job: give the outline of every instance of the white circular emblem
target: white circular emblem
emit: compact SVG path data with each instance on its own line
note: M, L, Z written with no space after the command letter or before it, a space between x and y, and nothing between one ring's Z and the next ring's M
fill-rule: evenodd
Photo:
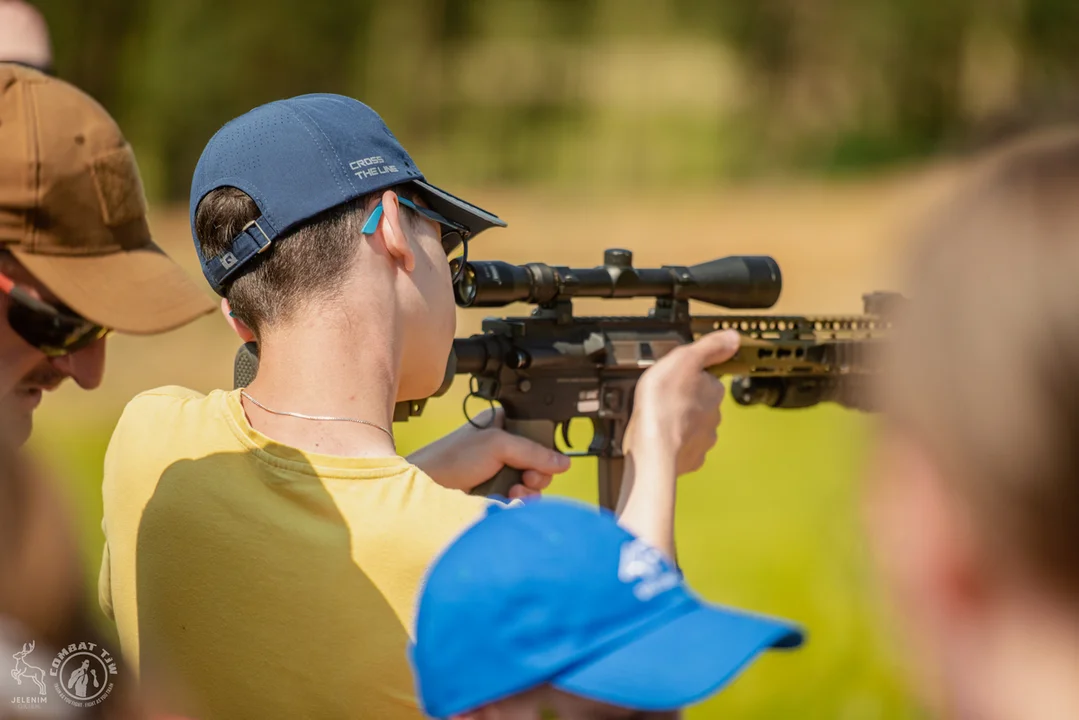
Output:
M117 664L109 651L99 644L88 642L72 643L59 651L53 660L49 672L54 679L54 688L62 699L77 707L86 707L96 705L108 697L114 686L114 677L117 673Z

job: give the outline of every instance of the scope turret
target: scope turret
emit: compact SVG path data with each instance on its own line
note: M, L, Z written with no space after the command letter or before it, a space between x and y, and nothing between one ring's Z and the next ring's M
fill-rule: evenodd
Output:
M547 305L577 297L622 298L647 297L695 300L730 309L771 308L779 298L782 287L780 267L770 256L730 256L691 266L663 266L652 270L632 267L632 252L621 249L610 249L605 252L604 265L595 268L575 269L538 263L519 265L498 261L475 261L467 263L455 287L456 303L462 307L501 307L514 302L525 302Z

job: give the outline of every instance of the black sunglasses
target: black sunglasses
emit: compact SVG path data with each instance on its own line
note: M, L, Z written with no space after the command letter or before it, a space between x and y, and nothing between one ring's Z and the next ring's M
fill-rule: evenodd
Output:
M12 279L0 273L0 289L12 299L8 306L7 318L12 330L26 342L49 357L59 357L76 352L89 346L108 335L112 331L85 319L66 309L60 309L35 297L15 284Z

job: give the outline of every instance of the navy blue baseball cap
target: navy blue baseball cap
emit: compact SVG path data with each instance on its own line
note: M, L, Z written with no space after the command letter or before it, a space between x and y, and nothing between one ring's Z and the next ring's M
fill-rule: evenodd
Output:
M492 505L485 516L459 536L429 569L419 598L414 641L407 648L421 706L430 717L446 718L547 683L575 695L616 706L640 710L673 710L701 701L720 689L766 649L798 647L803 641L803 631L789 622L707 603L688 589L681 575L659 551L620 527L609 512L571 501L546 499L515 507Z
M192 181L190 208L192 234L205 277L220 296L231 279L277 239L305 221L340 204L398 184L408 184L436 212L461 227L464 241L490 227L506 227L506 223L496 216L430 184L377 113L356 99L332 94L310 94L265 104L227 123L210 139L197 164ZM198 205L209 192L227 186L242 190L252 198L262 214L233 239L230 247L215 257L204 257L194 228Z

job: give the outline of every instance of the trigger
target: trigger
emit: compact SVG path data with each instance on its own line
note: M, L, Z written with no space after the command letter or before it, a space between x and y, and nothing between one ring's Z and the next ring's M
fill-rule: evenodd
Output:
M570 420L562 423L562 437L566 447L568 448L572 448L572 445L569 439L569 427L572 421Z

